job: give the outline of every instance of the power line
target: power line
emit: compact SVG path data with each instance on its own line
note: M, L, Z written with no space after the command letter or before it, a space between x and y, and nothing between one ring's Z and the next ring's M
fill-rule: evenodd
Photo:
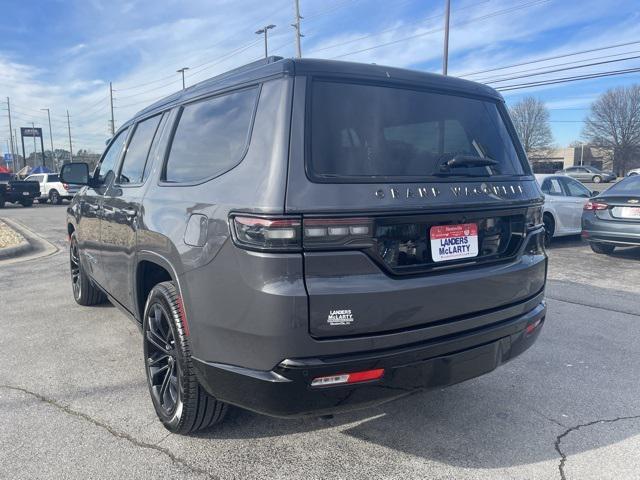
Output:
M479 74L501 70L514 67L527 65L552 60L588 53L627 46L631 45L640 44L640 40L624 43L611 45L585 50L572 52L570 53L546 57L519 63L488 69L457 75L458 77L463 78Z
M312 50L309 54L314 54L323 51L342 46L360 41L369 38L393 31L404 29L408 26L426 22L430 20L438 19L444 15L442 14L430 16L413 22L406 23L400 26L385 29L353 39L333 44ZM486 0L459 8L455 11L460 11L474 7L485 3L489 3L490 0Z
M529 78L535 76L543 75L565 71L595 66L612 63L626 61L640 58L640 55L639 55L618 59L596 62L580 65L568 67L554 69L536 73L521 75L511 77L507 77L498 80L487 82L488 84L499 83L506 81L524 78Z
M640 72L640 67L634 68L611 71L567 77L546 80L542 80L537 82L533 82L509 85L497 88L498 91L508 91L533 87L551 85L583 80L628 74Z
M614 57L618 57L622 55L630 55L640 53L640 50L636 50L634 51L624 52L616 54L607 55L577 60L538 67L516 71L510 73L511 75L524 73L531 72L536 72L544 70L546 68L560 67L561 66L578 64L582 62L594 60L606 59ZM487 83L496 79L502 79L504 75L508 75L508 73L503 73L480 79L476 79L472 80L474 81L482 83Z
M453 23L452 26L458 26L498 16L507 14L519 10L548 3L552 0L534 0L509 8L492 12L488 14L462 21ZM442 31L445 28L441 27L439 28L430 30L399 39L346 53L333 57L334 59L341 58L348 56L399 43L416 38L428 35Z

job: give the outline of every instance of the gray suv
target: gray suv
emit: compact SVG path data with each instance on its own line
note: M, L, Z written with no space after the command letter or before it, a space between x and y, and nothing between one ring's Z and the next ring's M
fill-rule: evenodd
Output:
M454 78L382 66L308 59L294 60L272 57L197 84L151 105L122 126L111 141L93 173L81 162L63 166L62 181L84 185L68 209L71 276L75 301L86 306L109 300L141 327L149 391L159 418L172 432L187 433L221 422L229 404L278 417L328 414L373 405L423 389L449 385L482 375L523 352L536 340L546 315L544 296L547 262L543 244L542 197L499 94L486 86Z

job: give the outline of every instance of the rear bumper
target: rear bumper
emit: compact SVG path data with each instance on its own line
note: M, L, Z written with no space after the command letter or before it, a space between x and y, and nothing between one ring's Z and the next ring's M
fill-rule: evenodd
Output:
M612 244L622 246L636 246L640 245L640 223L623 222L612 220L602 220L591 212L583 214L582 223L582 237L591 242Z
M424 389L452 385L487 373L528 349L537 339L546 315L546 304L542 302L527 313L478 330L399 348L348 355L319 358L286 359L271 371L256 370L193 359L199 381L209 393L228 403L271 416L290 417L336 413L378 404ZM352 385L320 387L311 387L311 380L317 377L375 369L384 368L384 376L379 380ZM536 324L537 328L528 332L526 327Z

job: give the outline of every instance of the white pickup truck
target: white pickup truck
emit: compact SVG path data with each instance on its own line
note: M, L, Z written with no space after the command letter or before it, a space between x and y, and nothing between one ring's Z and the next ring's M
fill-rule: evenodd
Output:
M73 197L81 187L65 184L60 182L58 174L50 173L41 173L28 176L25 180L36 181L40 183L40 196L38 200L41 204L49 201L53 204L61 204L64 199L71 200Z

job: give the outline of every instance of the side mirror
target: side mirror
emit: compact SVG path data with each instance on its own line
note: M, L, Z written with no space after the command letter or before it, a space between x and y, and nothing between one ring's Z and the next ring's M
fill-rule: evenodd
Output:
M70 184L83 185L90 185L89 169L89 165L83 162L67 163L63 165L59 177L61 182Z

